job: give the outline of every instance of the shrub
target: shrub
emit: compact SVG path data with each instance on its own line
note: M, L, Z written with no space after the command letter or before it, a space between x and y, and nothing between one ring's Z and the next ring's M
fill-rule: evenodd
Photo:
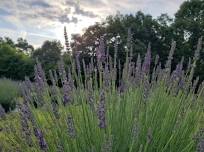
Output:
M97 57L97 66L94 67L93 62L86 66L80 67L80 65L76 66L73 61L67 75L62 62L59 63L59 75L53 74L51 70L49 79L52 81L52 86L48 85L40 63L37 63L35 70L35 82L31 83L27 78L23 85L22 92L23 94L22 103L19 107L19 111L13 121L8 118L1 122L0 126L7 126L11 129L0 133L0 143L2 142L3 151L36 151L60 151L87 152L91 151L118 152L128 152L141 151L145 152L162 151L170 151L174 152L179 151L192 152L196 150L203 150L203 139L202 134L203 120L203 105L204 85L198 86L198 79L192 82L193 75L201 44L201 38L195 54L194 60L187 72L183 71L183 58L172 73L171 71L171 62L175 46L174 42L164 69L155 60L155 67L150 76L151 53L149 45L143 64L139 56L135 65L128 56L125 64L123 70L119 70L119 76L117 76L117 70L116 65L103 59L101 53ZM61 80L63 87L59 90L56 81ZM85 73L84 78L84 84L80 72L82 69ZM116 77L119 77L119 88L116 84ZM99 52L104 47L100 46ZM194 90L198 87L197 91ZM38 108L35 107L36 103Z
M18 83L9 79L3 78L1 79L0 80L0 103L4 108L7 111L12 110L14 109L16 104L15 99L19 96L20 90L19 91Z

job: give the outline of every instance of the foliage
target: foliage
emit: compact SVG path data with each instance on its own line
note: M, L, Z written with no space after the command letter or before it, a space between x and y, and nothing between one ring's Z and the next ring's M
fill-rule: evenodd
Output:
M20 92L19 88L18 83L9 79L2 78L1 80L0 78L0 106L1 104L6 111L13 110L15 108L16 104L16 99L20 96Z
M104 22L95 24L95 25L89 27L82 36L78 35L73 37L73 42L71 46L77 50L82 52L83 56L87 56L91 52L92 54L96 52L96 47L98 46L100 37L103 36L107 43L110 55L113 57L114 51L113 44L118 43L118 57L123 64L125 61L125 53L124 49L125 45L130 38L132 42L133 52L133 58L135 62L139 52L143 57L146 49L145 45L146 46L150 41L152 44L153 55L160 54L162 63L165 61L165 56L167 56L170 42L174 37L172 34L172 30L170 27L172 20L167 14L163 14L157 19L153 19L152 15L146 15L140 11L135 14L123 15L119 13L114 16L109 16ZM129 29L131 32L128 38L127 34Z
M203 36L204 34L204 4L203 0L189 0L191 1L186 1L181 5L179 10L178 11L175 15L175 21L173 25L172 26L174 30L175 35L175 39L179 45L178 44L178 48L180 51L176 56L182 57L185 53L185 57L188 58L192 56L193 54L191 48L196 48L197 38ZM196 70L196 75L200 77L201 80L204 80L204 75L203 70L201 71L204 67L203 61L204 53L202 50L200 60L198 64L198 68Z
M5 38L0 37L0 44L7 44L12 47L16 46L15 45L15 44L12 39L8 37L3 37Z
M21 52L20 52L14 48L7 44L3 43L1 44L0 45L0 77L5 77L17 80L22 80L26 75L31 77L33 69L33 65L34 65L32 60L28 56Z
M22 38L18 38L17 40L17 44L14 45L18 48L18 49L26 54L30 54L34 51L34 47L32 45L28 44L27 40Z
M171 64L173 55L175 48L175 42L173 42L164 70L156 60L152 74L150 74L151 54L151 48L149 44L143 63L139 56L136 64L131 60L131 56L128 56L129 49L127 49L127 58L123 69L117 69L116 62L110 62L117 60L117 54L114 59L109 56L104 60L98 52L97 57L97 66L93 66L93 62L83 67L77 66L77 70L81 69L85 72L84 81L79 73L75 69L75 65L73 61L67 73L64 68L63 62L59 61L59 76L50 71L50 76L46 78L52 80L52 86L47 85L45 75L40 63L37 63L35 73L35 81L33 85L27 78L23 84L22 91L23 96L19 110L14 120L10 121L9 116L0 122L3 130L0 134L0 142L4 151L20 150L29 151L104 151L108 152L115 151L119 152L130 151L142 151L146 152L159 151L180 151L191 152L197 149L202 151L203 145L203 139L201 130L203 126L203 106L204 90L203 85L198 86L196 80L191 84L196 63L201 49L202 39L199 40L193 63L187 71L183 71L183 60L178 64L175 70L171 74ZM63 89L59 89L57 81L61 81ZM122 74L118 76L119 78L119 87L116 82L117 73ZM100 42L99 51L104 52L103 48ZM16 125L12 125L15 121ZM198 87L197 91L194 90Z
M41 47L41 48L35 50L32 55L32 58L35 59L39 60L42 64L46 72L47 73L48 73L49 69L56 69L57 62L60 60L62 48L63 48L60 42L58 41L45 41Z

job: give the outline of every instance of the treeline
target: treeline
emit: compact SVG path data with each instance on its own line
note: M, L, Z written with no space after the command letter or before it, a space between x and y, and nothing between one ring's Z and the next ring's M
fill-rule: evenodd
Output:
M184 65L186 66L193 56L193 54L197 44L198 38L204 35L204 0L191 0L183 3L173 19L166 14L162 14L156 19L149 15L139 12L135 14L122 15L118 13L114 16L108 16L105 21L88 27L82 35L78 34L72 35L71 42L68 44L72 53L66 52L62 52L63 48L59 41L45 41L41 47L37 49L35 49L23 39L18 39L16 45L10 38L2 38L0 41L0 77L8 77L14 79L24 79L25 74L31 77L33 76L33 67L36 59L38 59L42 64L45 70L56 68L58 62L62 57L67 65L69 62L70 55L79 57L80 61L83 59L86 61L90 60L90 57L95 56L97 48L100 42L102 36L105 44L105 52L108 52L110 56L114 57L114 51L117 47L118 52L118 56L117 60L123 63L125 60L127 48L133 50L132 53L133 60L136 60L139 53L142 57L146 51L148 43L150 42L153 54L152 63L154 60L157 53L160 57L160 62L164 62L167 58L172 40L176 41L177 44L174 59L173 68L181 59L184 55ZM202 81L204 78L204 62L203 60L204 54L201 50L200 59L197 65L196 74Z
M60 42L58 41L45 41L41 47L36 49L31 45L24 39L20 38L17 41L17 43L14 43L11 39L6 37L7 38L1 38L0 41L0 77L4 77L9 78L16 80L22 80L27 76L33 79L34 64L35 66L36 60L38 60L42 63L45 70L52 69L56 67L57 66L57 62L59 61L62 54L62 50L63 48ZM66 56L66 52L65 54L62 56Z

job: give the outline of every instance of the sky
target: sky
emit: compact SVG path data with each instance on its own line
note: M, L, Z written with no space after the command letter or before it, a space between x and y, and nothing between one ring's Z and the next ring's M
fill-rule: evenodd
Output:
M103 21L108 15L113 15L119 12L122 14L133 14L138 11L142 11L146 14L151 14L154 18L158 17L161 13L166 13L172 17L174 16L179 7L185 0L0 0L0 37L6 36L11 38L15 40L19 37L25 38L31 44L35 47L39 47L45 40L52 40L56 39L61 41L63 44L64 40L63 31L65 25L67 27L67 31L69 36L72 34L78 33L82 34L85 28L97 22Z

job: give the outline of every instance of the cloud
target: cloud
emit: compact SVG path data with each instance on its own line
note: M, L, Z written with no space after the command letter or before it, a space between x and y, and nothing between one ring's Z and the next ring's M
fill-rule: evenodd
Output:
M42 1L38 1L34 0L36 1L30 1L30 5L36 7L34 6L38 7L47 8L51 7L49 3Z
M66 6L65 8L61 7L63 5L53 5L51 2L51 0L50 1L42 0L13 0L13 2L9 4L9 2L5 0L2 1L0 7L0 12L2 16L10 16L15 14L15 17L22 21L22 22L26 21L28 22L32 22L33 20L37 22L40 20L42 21L42 25L45 22L53 22L72 23L78 23L78 21L75 16L69 17L67 16L71 13L70 10L71 10L70 6ZM6 8L7 8L7 10L3 9Z
M62 15L64 16L61 16L58 18L61 23L73 23L77 24L78 22L78 18L76 17L71 16L73 17L71 18L67 17L67 15Z
M64 3L67 5L71 5L70 6L74 7L74 14L79 15L86 16L84 17L95 18L99 16L94 13L95 12L89 11L87 11L80 6L80 3L76 3L78 2L73 0L68 0Z

